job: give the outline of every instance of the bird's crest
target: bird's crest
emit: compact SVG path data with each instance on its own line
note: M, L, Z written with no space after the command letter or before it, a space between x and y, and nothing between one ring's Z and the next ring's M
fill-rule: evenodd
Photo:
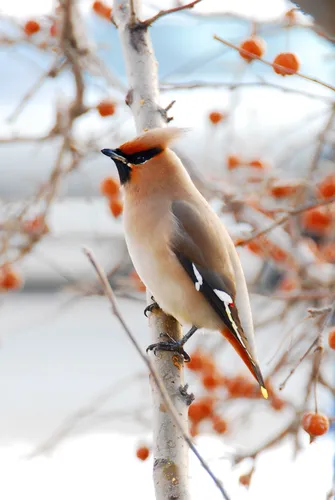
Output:
M163 150L168 147L168 145L179 137L187 130L175 127L171 127L169 128L157 128L149 130L143 134L130 141L127 142L120 146L120 151L125 154L128 155L156 148Z

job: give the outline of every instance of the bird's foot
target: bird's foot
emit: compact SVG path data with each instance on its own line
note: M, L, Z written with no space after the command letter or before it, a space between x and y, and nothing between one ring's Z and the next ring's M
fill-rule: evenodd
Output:
M154 309L159 309L159 305L158 304L154 299L154 297L151 297L151 298L153 301L153 303L147 306L144 310L144 314L147 318L148 317L148 313L152 313Z
M149 345L147 349L146 348L146 352L151 351L153 351L155 355L156 355L158 351L169 351L174 352L179 354L183 357L185 362L189 362L190 361L190 357L187 352L183 349L183 343L172 339L169 341L164 341L156 343Z

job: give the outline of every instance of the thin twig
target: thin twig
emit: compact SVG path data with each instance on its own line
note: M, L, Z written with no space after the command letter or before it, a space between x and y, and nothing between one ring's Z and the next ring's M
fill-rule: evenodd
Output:
M309 290L311 291L306 290L299 292L294 292L278 294L271 294L270 298L274 300L300 301L301 301L330 298L335 297L335 290L333 292L326 288L319 290ZM264 296L269 297L269 295Z
M268 61L267 61L260 57L256 56L248 51L245 50L221 38L214 34L213 38L227 46L232 48L242 53L251 57L256 60L260 61L268 66L273 67L284 70L288 69L278 64L274 64ZM320 85L333 91L335 91L335 87L327 83L320 80L303 74L299 72L295 72L294 74L299 77L311 82L316 83Z
M120 380L109 387L104 391L94 398L87 404L65 419L59 427L45 442L41 444L32 452L26 457L30 459L42 454L50 453L83 421L95 415L103 405L105 405L112 396L114 397L120 390L124 390L128 383L132 381L138 382L142 374L137 374L136 376L132 375Z
M227 82L209 82L193 81L195 82L179 83L161 82L161 91L181 90L210 89L216 89L225 88L231 91L242 88L251 88L253 87L260 88L264 87L288 93L297 94L307 98L320 100L332 105L334 104L334 99L326 96L311 93L301 89L286 87L268 81L242 82L237 82L233 83Z
M331 203L335 202L335 197L322 200L318 200L316 203L304 205L294 209L287 211L287 213L275 221L267 227L253 234L248 238L238 241L237 246L245 245L257 237L262 236L273 230L275 228L283 224L291 217L297 215L314 208L331 204Z
M287 376L281 384L280 383L279 390L283 390L284 389L287 382L290 378L295 372L302 362L308 355L317 344L318 340L318 336L309 347L303 355L299 360L297 364L292 368Z
M221 483L216 477L206 462L200 454L190 438L183 428L178 415L164 385L151 361L142 351L134 336L124 320L118 306L115 295L109 283L105 273L90 249L84 247L83 251L88 258L95 270L101 282L101 284L110 303L113 313L119 321L132 344L139 355L147 367L159 391L164 402L175 422L184 439L203 467L212 479L220 491L224 499L229 500L229 498L224 488Z
M320 311L319 317L318 324L323 323L320 327L320 331L315 339L300 359L294 368L292 368L290 372L286 378L279 387L280 390L284 389L286 384L289 379L294 373L303 360L305 359L315 346L316 357L314 357L312 371L311 376L307 385L307 388L305 400L307 402L312 387L313 381L315 384L315 392L316 390L316 385L318 381L319 372L323 350L323 338L324 332L329 322L333 311L335 307L335 303L333 306L324 308L324 311ZM315 398L315 405L317 411L317 403ZM311 316L312 318L315 316Z
M271 439L269 441L252 452L241 455L236 456L235 463L237 464L246 459L249 458L255 459L260 453L272 447L283 440L287 435L294 431L295 427L295 418L281 431L277 435Z
M318 413L317 394L317 385L319 378L319 373L323 351L323 339L325 331L330 321L335 307L335 302L330 308L328 307L322 312L316 316L317 320L317 324L319 331L316 341L317 341L315 351L311 373L307 383L305 398L305 405L307 404L311 393L314 387L314 396L315 412Z
M48 77L52 77L53 78L64 68L66 63L62 62L61 64L59 61L59 56L57 56L56 59L48 70L41 75L40 77L26 93L21 100L9 117L7 119L8 122L12 122L17 118L24 108L24 107L33 96L41 87Z
M322 374L319 374L319 383L322 385L332 393L333 397L335 397L335 387L330 385L323 376Z
M318 165L322 152L326 138L327 134L330 130L334 120L335 114L335 105L333 105L333 107L328 119L324 127L319 136L317 146L311 162L310 168L306 179L310 180L312 176Z
M194 0L194 1L190 3L166 10L162 10L152 17L146 20L141 23L142 25L149 26L162 17L169 14L173 14L173 13L188 9L192 9L195 5L202 1L203 0Z

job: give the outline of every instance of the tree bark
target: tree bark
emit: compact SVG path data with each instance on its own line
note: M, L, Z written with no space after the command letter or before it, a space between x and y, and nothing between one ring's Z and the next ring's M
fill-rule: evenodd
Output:
M157 73L157 65L147 27L139 22L141 2L137 0L127 2L115 0L114 5L114 19L117 25L122 46L128 79L129 89L126 100L132 111L138 134L147 129L165 126L167 122L166 111L159 106L159 91ZM153 400L153 455L154 459L153 472L156 496L157 500L189 500L188 475L188 446L165 405L155 383L151 381ZM153 362L179 415L185 431L187 431L188 419L187 405L188 397L180 390L184 384L183 362L178 355L174 355L170 352L159 352L157 356L153 356ZM174 339L179 339L182 334L181 327L174 318L167 316L159 309L155 309L149 319L153 344L162 340L161 334L166 333ZM148 293L149 300L152 295Z

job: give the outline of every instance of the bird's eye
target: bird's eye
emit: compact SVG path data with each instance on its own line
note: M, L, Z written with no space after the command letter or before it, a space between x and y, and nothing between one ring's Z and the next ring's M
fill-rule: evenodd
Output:
M134 153L126 156L126 157L130 164L138 165L142 164L146 162L161 152L163 150L160 148L152 148L147 150L146 150L139 153Z

